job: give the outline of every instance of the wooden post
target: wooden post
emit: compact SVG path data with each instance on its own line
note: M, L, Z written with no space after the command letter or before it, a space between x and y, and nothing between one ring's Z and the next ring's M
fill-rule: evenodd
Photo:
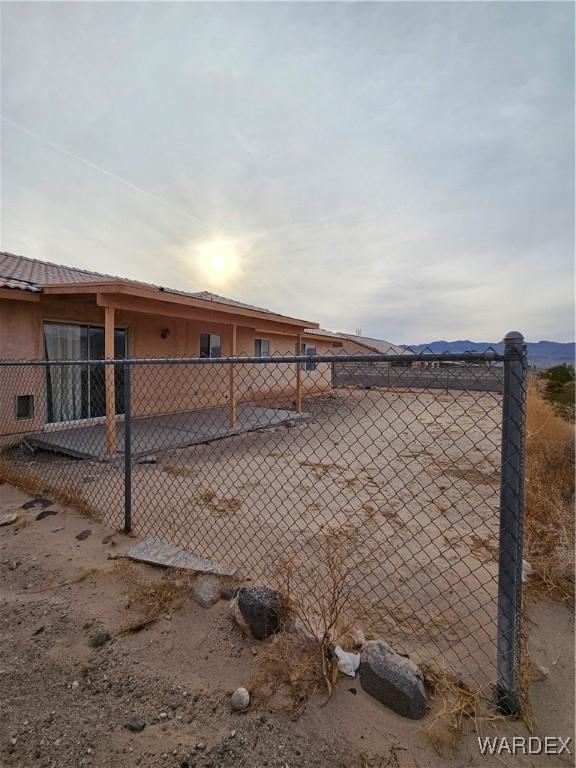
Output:
M229 415L229 424L230 428L235 427L237 415L235 384L235 373L234 364L229 364L229 402L230 406ZM236 338L237 326L232 324L231 337L231 343L230 352L231 356L236 356Z
M114 365L105 365L105 389L106 411L106 449L108 455L113 455L116 451L115 397L115 374ZM107 306L105 309L105 358L108 360L114 358L114 319L115 311L114 307Z
M296 411L301 414L302 410L302 401L301 380L302 368L300 363L296 363ZM296 354L299 355L302 353L302 336L298 334L297 338L296 349Z

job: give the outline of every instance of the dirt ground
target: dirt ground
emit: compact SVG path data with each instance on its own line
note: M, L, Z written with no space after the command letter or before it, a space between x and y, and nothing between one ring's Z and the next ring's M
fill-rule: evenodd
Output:
M434 752L427 734L434 714L417 723L403 719L364 694L357 680L341 679L332 700L324 706L325 695L316 696L297 720L262 705L240 714L231 712L229 695L239 684L248 686L266 645L245 639L231 620L228 604L223 601L206 611L187 594L182 605L135 634L118 634L121 627L133 616L134 606L127 603L127 573L156 581L163 577L157 568L133 565L120 568L121 554L135 541L58 504L49 508L57 513L36 521L38 510L24 511L21 505L31 497L5 483L0 486L0 513L18 511L20 523L0 528L0 765L9 768L73 768L175 767L187 763L198 768L221 766L260 767L437 768L500 764L513 766L572 765L571 757L481 757L470 721L454 755ZM534 662L550 669L545 681L533 684L531 693L538 735L574 736L574 635L571 611L547 601L530 607L530 647ZM521 722L479 723L483 734L527 734ZM107 630L112 639L96 649L90 645L96 631ZM125 726L131 717L143 718L147 727L134 734ZM84 529L92 533L82 541L75 538Z
M352 551L354 608L365 630L392 635L402 651L451 670L472 683L489 685L495 664L501 397L497 393L339 389L332 396L308 398L303 407L309 418L299 424L252 432L182 449L157 451L155 464L134 463L132 475L132 522L137 535L156 535L215 560L237 566L243 574L280 584L285 562L296 566L293 580L319 579L326 540L337 535ZM123 462L89 462L40 452L33 455L12 454L16 476L28 476L38 489L59 488L108 526L122 526ZM289 403L277 401L277 407L289 407Z

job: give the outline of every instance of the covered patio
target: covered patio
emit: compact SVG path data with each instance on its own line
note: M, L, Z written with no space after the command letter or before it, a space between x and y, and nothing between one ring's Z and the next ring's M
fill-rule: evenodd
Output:
M277 426L306 418L306 414L293 411L239 403L236 407L236 420L234 426L230 426L230 408L226 406L217 406L196 411L131 418L131 436L132 456L141 457L159 450L179 448L204 443L238 434ZM115 438L116 452L111 456L109 452L107 426L102 420L86 425L70 427L28 435L25 441L33 448L57 452L81 459L108 460L124 456L124 422L120 418L115 425Z
M133 358L207 356L253 354L255 334L271 337L286 347L281 350L292 354L301 349L304 327L314 324L225 300L206 300L194 295L183 295L156 288L106 284L47 286L42 291L49 296L57 289L59 298L68 300L95 298L95 310L104 317L102 359L109 361L121 358L116 347L118 334L124 326L130 333L128 356ZM176 412L168 416L147 418L139 427L134 420L133 453L140 454L162 447L187 445L276 424L295 417L284 411L239 405L237 366L229 365L226 372L225 397L215 381L208 387L214 398L204 392L203 401L207 411ZM123 427L118 425L118 382L113 365L105 365L98 394L104 415L104 424L59 429L58 435L39 435L38 439L42 444L71 454L102 458L123 454ZM160 409L163 398L163 382L159 393L148 390L140 396L133 396L133 415L142 412L142 407ZM202 333L210 339L218 339L218 352L195 350L196 338L188 347L185 328L181 324L187 324L199 341ZM302 411L302 366L295 366L293 386L297 413ZM180 387L180 393L190 391L191 387ZM226 407L214 401L227 399Z

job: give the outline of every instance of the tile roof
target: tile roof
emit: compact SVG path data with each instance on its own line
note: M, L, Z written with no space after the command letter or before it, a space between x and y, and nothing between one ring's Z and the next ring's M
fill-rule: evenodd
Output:
M342 340L339 334L320 328L306 328L303 332L317 336L321 336L338 340Z
M343 333L337 333L339 337L348 339L370 348L376 352L382 354L413 355L414 353L409 350L384 340Z
M54 264L9 253L3 252L0 255L0 276L21 280L40 287L53 284L102 282L103 281L115 281L123 278L118 278L77 268Z
M123 282L127 284L184 296L197 299L256 311L274 315L280 315L271 310L241 302L206 291L190 292L169 288L131 279L90 271L84 269L51 263L5 252L0 252L0 287L12 288L40 292L44 286L64 284L115 282Z
M41 288L33 283L15 278L6 276L0 274L0 288L17 289L32 292L41 292Z

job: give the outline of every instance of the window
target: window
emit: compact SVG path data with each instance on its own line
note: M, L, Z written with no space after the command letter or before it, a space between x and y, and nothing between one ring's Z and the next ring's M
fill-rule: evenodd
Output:
M34 395L20 395L16 397L16 420L28 420L34 418Z
M255 338L255 356L260 357L266 357L270 356L270 341L267 339L261 339Z
M220 335L210 334L200 334L200 358L217 358L221 356L221 339Z
M311 357L316 355L316 345L304 343L303 346L303 354ZM308 372L316 370L317 366L317 362L311 360L304 363L304 370Z

